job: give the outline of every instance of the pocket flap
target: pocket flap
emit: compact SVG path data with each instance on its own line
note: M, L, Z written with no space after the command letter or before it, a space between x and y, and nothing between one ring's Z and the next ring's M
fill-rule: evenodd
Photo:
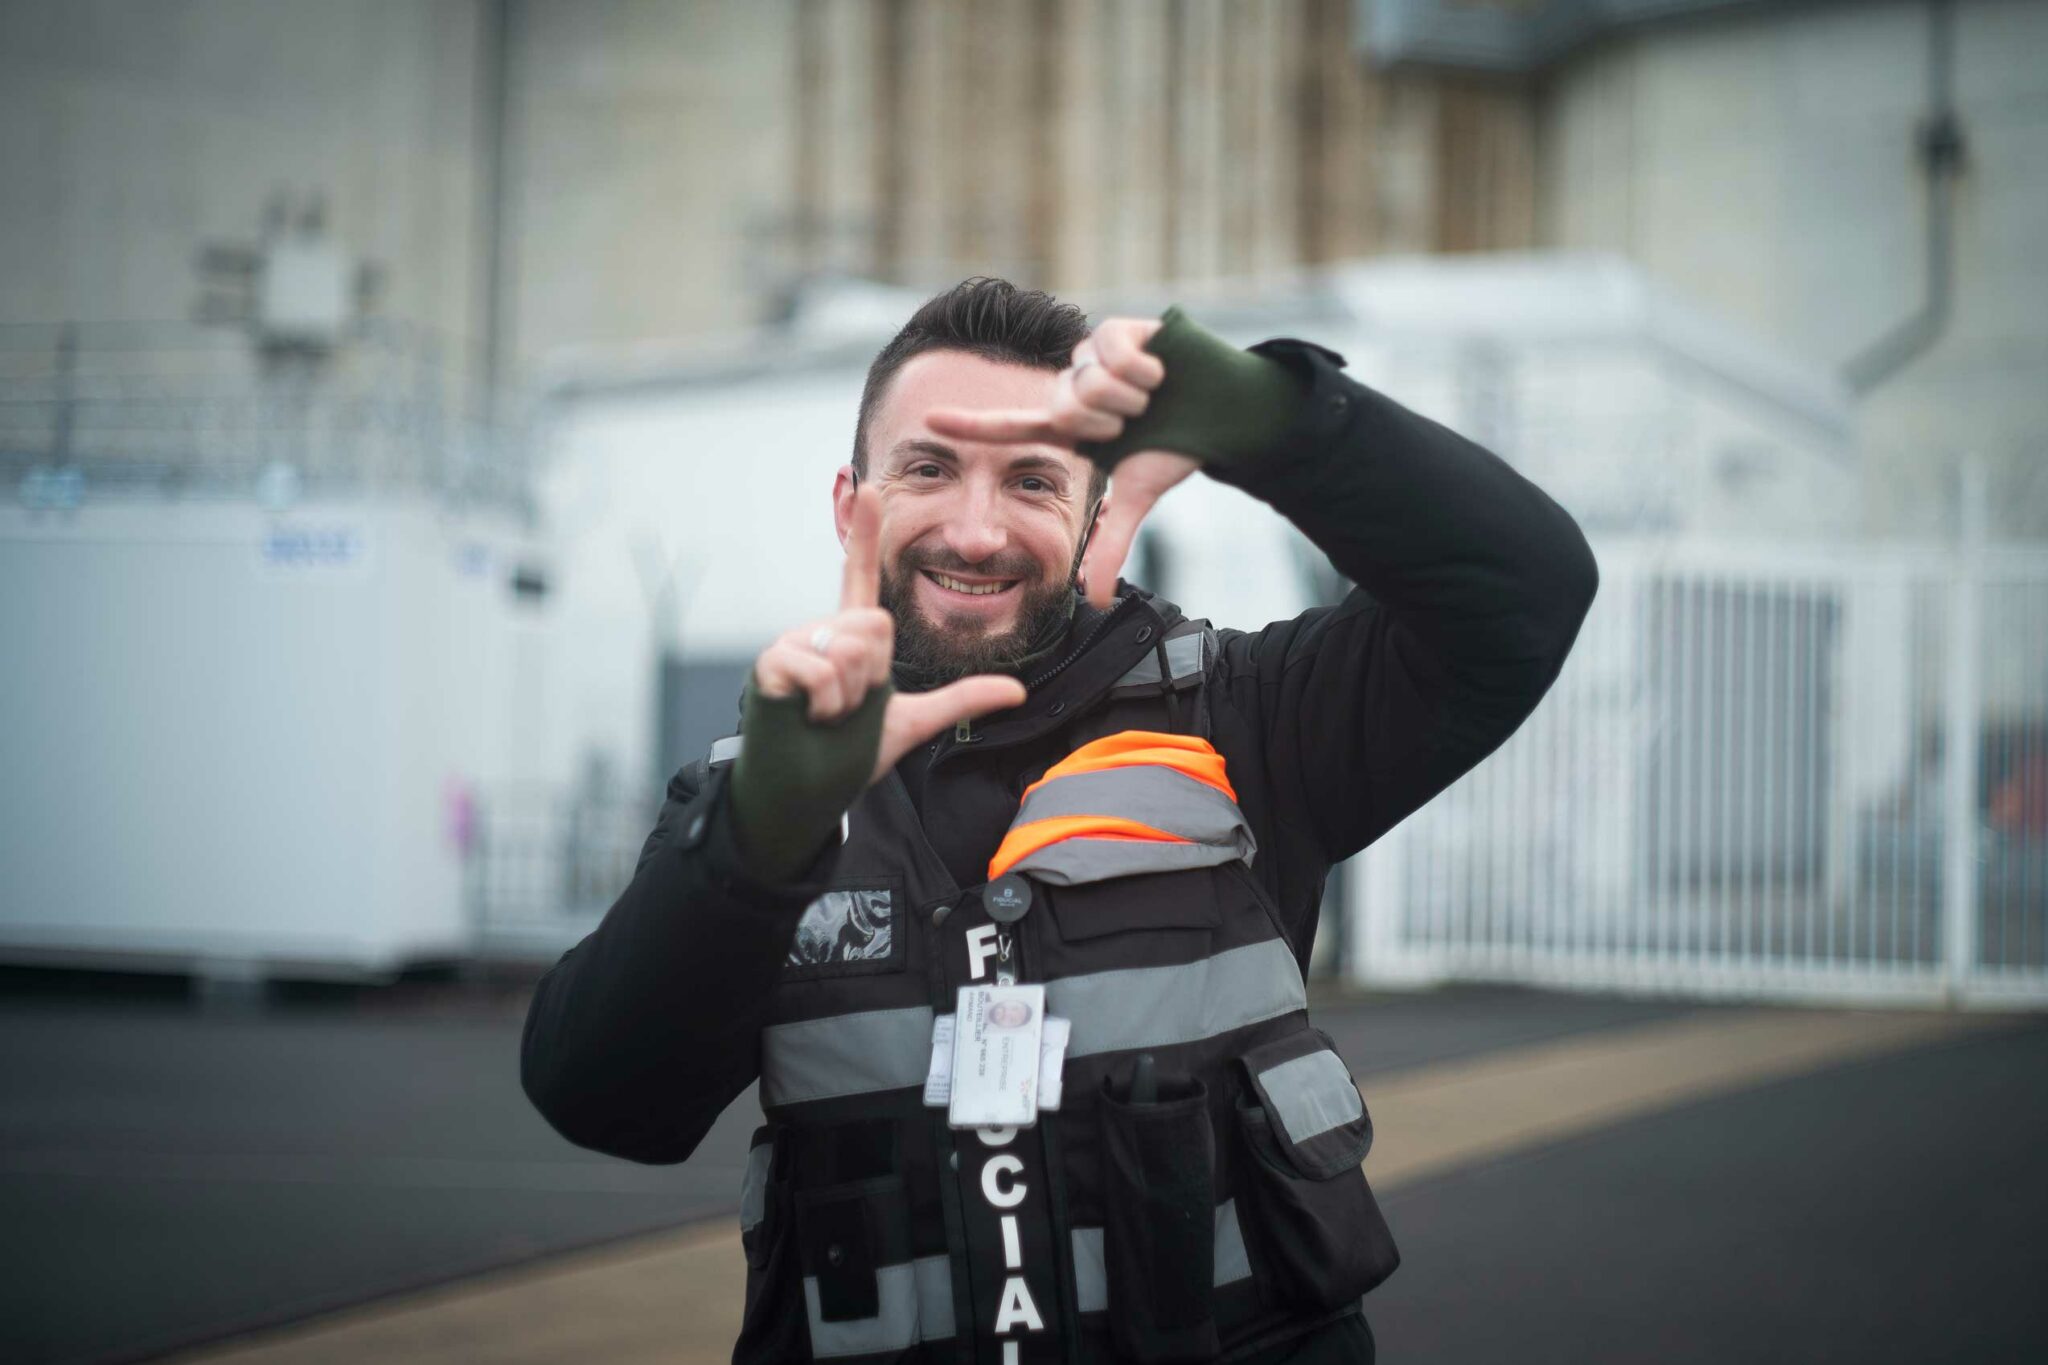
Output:
M1211 871L1199 869L1068 885L1039 885L1034 889L1047 900L1064 941L1082 941L1118 932L1180 928L1213 931L1221 927L1221 912Z
M901 1178L893 1175L816 1190L799 1190L794 1197L801 1263L805 1277L815 1281L821 1321L829 1323L874 1318L881 1312L879 1268L909 1261L907 1207Z
M1241 1058L1249 1084L1268 1114L1273 1137L1301 1173L1313 1179L1326 1179L1363 1162L1373 1140L1370 1118L1346 1064L1322 1030L1309 1028L1262 1045Z

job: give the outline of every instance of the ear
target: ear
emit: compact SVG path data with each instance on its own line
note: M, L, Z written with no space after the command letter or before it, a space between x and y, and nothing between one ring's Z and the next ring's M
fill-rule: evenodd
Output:
M832 494L835 527L842 547L847 540L851 530L857 484L853 469L850 463L840 467L835 476Z

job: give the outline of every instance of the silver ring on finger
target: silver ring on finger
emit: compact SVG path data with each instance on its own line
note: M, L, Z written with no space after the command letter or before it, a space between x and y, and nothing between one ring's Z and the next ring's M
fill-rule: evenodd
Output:
M822 656L827 654L830 643L834 635L833 629L829 626L821 626L814 630L809 638L809 644L813 651Z
M1099 363L1094 359L1086 359L1077 363L1073 368L1071 383L1077 388L1082 375L1086 369Z

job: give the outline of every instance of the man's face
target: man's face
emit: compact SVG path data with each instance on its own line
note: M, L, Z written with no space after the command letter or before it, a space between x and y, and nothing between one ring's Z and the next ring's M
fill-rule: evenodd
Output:
M1052 619L1066 617L1086 516L1089 462L1070 450L1054 445L992 445L941 439L925 423L926 414L939 408L996 409L1045 408L1053 396L1056 374L941 349L916 356L899 370L873 415L867 435L867 477L881 496L881 603L896 617L896 657L917 670L947 677L1001 670L1021 656ZM843 543L850 525L853 493L850 466L842 469L835 487L835 516Z

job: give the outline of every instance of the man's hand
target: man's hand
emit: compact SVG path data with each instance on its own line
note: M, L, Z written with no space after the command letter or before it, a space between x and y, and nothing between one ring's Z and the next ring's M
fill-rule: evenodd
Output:
M1111 441L1121 434L1127 421L1143 414L1166 372L1161 361L1143 348L1162 325L1154 319L1110 318L1074 348L1070 366L1060 373L1049 409L1004 411L936 410L927 421L934 433L950 438L1004 444L1054 444L1073 449L1077 442ZM1081 564L1087 600L1101 609L1113 600L1117 572L1125 561L1141 523L1161 496L1200 466L1196 459L1160 449L1133 453L1115 465L1112 488Z
M772 699L804 694L808 697L807 719L814 726L834 724L858 710L871 689L890 680L894 638L894 620L879 604L881 506L879 491L867 486L858 490L847 542L839 612L788 631L763 651L754 664L755 687L762 697ZM870 784L886 774L909 749L963 720L1021 704L1027 691L1018 679L997 675L976 675L928 692L893 695L887 703Z

